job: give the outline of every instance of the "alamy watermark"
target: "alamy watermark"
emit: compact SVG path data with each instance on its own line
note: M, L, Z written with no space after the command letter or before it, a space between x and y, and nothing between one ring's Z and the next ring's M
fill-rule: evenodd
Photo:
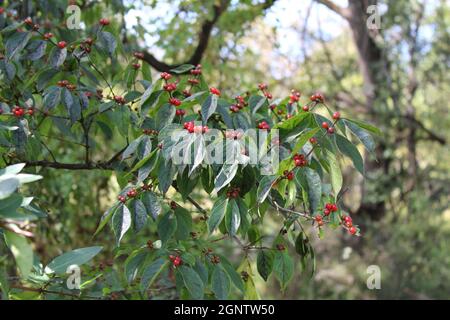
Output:
M374 289L380 290L381 288L381 270L379 266L377 265L371 265L369 266L368 266L366 271L369 276L367 279L366 284L368 289L371 290L376 290Z
M379 11L379 6L377 5L371 5L367 7L367 11L365 12L370 15L369 16L366 21L366 25L369 30L377 30L381 29L381 17Z

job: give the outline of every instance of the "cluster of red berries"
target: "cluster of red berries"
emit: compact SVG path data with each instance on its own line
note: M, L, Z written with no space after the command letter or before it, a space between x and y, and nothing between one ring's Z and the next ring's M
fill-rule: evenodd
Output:
M172 105L176 106L176 107L181 105L181 100L178 99L174 97L170 97L172 98L169 98L169 103ZM168 85L170 85L169 83Z
M263 95L269 100L273 98L272 94L268 91L268 85L264 83L260 83L259 85L258 83L258 89L262 91Z
M269 124L265 121L261 121L258 125L258 128L262 130L270 130L270 128Z
M48 40L53 37L53 34L51 32L47 32L49 33L45 33L43 36L43 39L46 40Z
M177 109L176 112L176 116L178 116L182 117L186 114L186 110L182 109Z
M188 83L192 84L190 85L195 85L199 84L199 80L195 78L189 78L188 81Z
M332 212L334 212L338 211L338 208L336 204L332 203L327 203L325 206L324 210L323 211L324 215L327 216Z
M117 199L121 202L124 203L127 201L127 197L129 198L133 198L137 196L138 195L138 191L134 188L133 188L128 191L127 190L126 196L122 195L119 195Z
M240 189L239 187L233 187L231 188L227 191L226 196L229 198L235 198L239 197Z
M190 133L204 133L208 132L209 129L208 126L195 126L195 125L194 121L188 121L190 122L185 122L183 126L184 126L184 129L188 131Z
M162 72L160 75L161 78L167 81L167 80L171 79L172 75L171 74L166 72Z
M61 80L57 82L57 86L62 87L64 87L71 91L74 91L76 89L76 85L72 84L67 80Z
M283 173L284 177L290 181L294 179L294 173L293 171L285 170Z
M23 117L25 114L25 109L18 106L15 106L12 110L13 115L17 117Z
M39 30L40 27L39 24L33 24L33 22L31 18L32 17L26 17L28 18L24 19L24 23L29 26L35 31Z
M143 129L143 134L148 135L157 135L158 133L158 131L157 130L149 129Z
M106 26L110 24L110 23L109 19L105 18L101 18L99 21L99 24L103 26Z
M296 167L303 167L307 165L309 163L303 154L295 154L293 157L294 163Z
M236 103L230 106L230 108L229 108L231 112L236 113L243 108L248 105L248 104L242 96L239 95L235 97Z
M321 103L324 101L324 95L320 93L317 93L313 94L310 98L310 100L314 102Z
M348 228L348 232L353 235L355 235L357 233L357 229L353 226L352 219L350 216L343 216L343 218L342 223Z
M299 91L292 90L290 95L289 98L289 104L291 104L295 103L299 101L301 95Z
M163 89L168 92L171 92L176 90L177 88L177 84L173 82L174 83L167 83L163 85Z
M214 95L220 96L221 94L220 90L214 87L211 87L210 89L210 93Z
M315 218L315 220L320 228L321 225L322 227L323 225L324 224L322 215L318 214L320 215L316 215Z
M326 130L328 130L326 131L330 134L332 134L336 131L335 130L333 126L330 127L329 123L325 121L322 124L322 128Z
M182 260L180 256L169 255L169 259L172 261L172 265L175 267L177 267L182 264Z
M126 101L124 97L120 96L114 96L114 101L117 103L122 105L126 103Z
M195 76L201 75L202 73L202 69L201 69L202 67L199 63L194 69L190 70L190 73Z
M65 41L60 41L57 43L57 47L60 49L62 49L66 48L67 44Z

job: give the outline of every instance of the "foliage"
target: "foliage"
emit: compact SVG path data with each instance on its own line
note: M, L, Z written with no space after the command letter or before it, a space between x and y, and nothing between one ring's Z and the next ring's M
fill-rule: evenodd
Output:
M5 242L16 258L21 284L10 286L3 276L2 287L5 297L26 298L31 291L41 298L71 297L92 298L154 298L153 292L175 289L176 297L197 299L208 298L226 299L232 295L247 298L259 297L254 284L255 273L250 262L253 252L257 253L257 271L266 280L273 274L283 290L290 285L297 262L305 269L315 270L315 254L303 225L306 221L322 238L325 225L346 230L352 235L359 235L359 229L339 206L343 183L340 160L344 156L350 159L357 170L364 174L362 158L354 143L356 138L371 152L376 146L371 134L379 132L374 126L332 113L321 93L304 100L295 92L284 98L274 99L266 85L228 97L206 83L201 66L182 65L152 81L150 69L139 52L126 51L121 45L118 28L107 20L87 26L83 33L49 25L37 26L33 20L16 20L4 12L2 16L1 69L2 82L1 97L0 136L3 159L6 164L23 163L29 167L81 170L98 170L116 178L120 189L117 200L103 214L93 235L100 236L109 224L115 237L115 256L120 262L117 269L102 265L95 269L83 268L83 278L88 277L73 295L65 282L67 266L86 264L101 251L97 246L72 250L53 259L45 265L33 257L28 241L16 232L8 231L8 224L2 224ZM21 182L29 182L33 177L15 172L22 164L6 167L2 185L2 202L15 200L14 207L2 212L2 219L17 219L13 212L22 205L20 218L27 226L33 217L45 217L14 191ZM249 153L260 145L280 156L280 167L268 176L270 156L252 164ZM261 233L266 213L271 206L280 214L281 229L270 234ZM208 164L211 148L223 146L232 161ZM204 208L193 199L193 191L207 193L213 203L211 209ZM232 260L219 252L221 246L235 245L240 253ZM123 240L132 238L145 231L149 242L122 244ZM187 163L174 163L174 154L181 151ZM50 148L55 138L61 143L61 150ZM255 129L258 135L254 136L239 129ZM292 248L299 254L294 258L289 252ZM174 189L179 200L172 200ZM174 135L184 137L175 142ZM9 294L9 287L16 289Z

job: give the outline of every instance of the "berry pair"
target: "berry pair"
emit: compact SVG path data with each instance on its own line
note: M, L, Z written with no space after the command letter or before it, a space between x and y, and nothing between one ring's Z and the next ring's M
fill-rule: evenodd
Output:
M293 157L294 162L295 166L299 167L303 167L307 165L307 160L303 154L295 154Z

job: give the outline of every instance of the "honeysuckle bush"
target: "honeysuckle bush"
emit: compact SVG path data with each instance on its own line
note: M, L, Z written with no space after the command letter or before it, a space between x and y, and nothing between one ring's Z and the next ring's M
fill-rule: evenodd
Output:
M18 20L5 11L0 15L1 39L0 141L3 163L10 166L1 172L15 172L23 167L80 170L103 170L114 174L121 188L117 198L99 220L92 243L100 233L113 232L117 268L103 265L93 269L86 266L108 243L76 249L63 254L46 264L40 261L38 255L31 259L30 240L24 240L27 235L5 225L11 214L27 229L32 215L45 220L45 214L38 210L27 212L29 204L15 193L7 195L0 200L0 226L6 243L16 258L28 256L26 263L17 258L19 285L9 286L11 275L2 276L2 291L11 297L56 298L114 298L140 299L155 298L225 299L232 297L251 299L259 298L254 280L258 273L265 281L274 276L283 290L288 286L298 265L305 275L313 275L315 268L315 254L309 237L344 232L352 236L361 236L357 224L339 205L344 191L340 159L348 158L356 170L364 175L363 159L357 146L360 142L372 154L375 144L371 135L379 131L369 124L346 117L333 109L322 93L314 93L314 88L302 88L307 95L294 90L286 97L274 97L263 82L248 90L236 87L236 93L227 95L206 82L201 66L182 65L154 77L141 52L126 50L121 44L118 31L107 18L88 26L81 32L68 31L62 27L40 26L32 19ZM49 147L52 137L72 146L79 154L77 162L63 162L64 155ZM69 286L67 268L72 265L83 266L81 285L74 289ZM266 215L275 215L282 227L267 233L263 227ZM148 235L148 242L123 245L123 240L136 238L140 232ZM212 205L203 206L193 198L194 192L206 194ZM14 200L25 209L16 211L4 205ZM213 154L222 149L223 155Z

